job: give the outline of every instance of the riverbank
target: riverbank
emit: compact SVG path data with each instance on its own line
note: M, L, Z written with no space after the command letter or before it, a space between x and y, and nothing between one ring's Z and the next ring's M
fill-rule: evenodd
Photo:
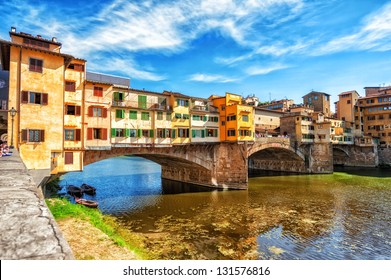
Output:
M46 202L55 219L72 250L74 255L77 260L130 260L151 259L154 257L143 248L143 237L121 228L113 217L101 214L98 209L91 209L81 205L73 204L69 201L65 199L55 198L48 198Z

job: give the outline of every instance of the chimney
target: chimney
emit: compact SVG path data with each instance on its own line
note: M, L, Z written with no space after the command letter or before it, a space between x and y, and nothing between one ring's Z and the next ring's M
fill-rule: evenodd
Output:
M15 27L11 27L11 31L12 33L16 33L16 28Z
M42 36L41 35L37 35L37 38L42 38Z
M55 43L57 42L57 38L56 37L52 37L52 42L56 42Z

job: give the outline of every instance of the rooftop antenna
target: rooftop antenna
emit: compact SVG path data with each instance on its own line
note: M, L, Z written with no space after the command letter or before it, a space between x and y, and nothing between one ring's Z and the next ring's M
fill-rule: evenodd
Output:
M269 102L271 102L271 93L269 91Z

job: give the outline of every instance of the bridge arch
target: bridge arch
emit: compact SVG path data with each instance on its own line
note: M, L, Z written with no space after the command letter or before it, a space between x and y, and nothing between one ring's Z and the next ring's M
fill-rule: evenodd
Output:
M290 139L282 138L277 138L275 139L259 141L255 142L249 150L248 157L248 163L249 169L252 173L257 170L267 170L291 172L298 172L303 173L307 171L306 156L298 149L293 148L290 144Z

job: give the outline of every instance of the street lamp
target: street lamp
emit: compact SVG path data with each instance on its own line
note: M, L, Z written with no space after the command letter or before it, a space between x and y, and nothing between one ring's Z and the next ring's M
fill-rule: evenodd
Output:
M13 149L14 148L13 144L13 140L14 126L14 118L17 112L17 111L13 106L9 111L9 112L11 116L12 123L11 136L11 142L10 149Z

